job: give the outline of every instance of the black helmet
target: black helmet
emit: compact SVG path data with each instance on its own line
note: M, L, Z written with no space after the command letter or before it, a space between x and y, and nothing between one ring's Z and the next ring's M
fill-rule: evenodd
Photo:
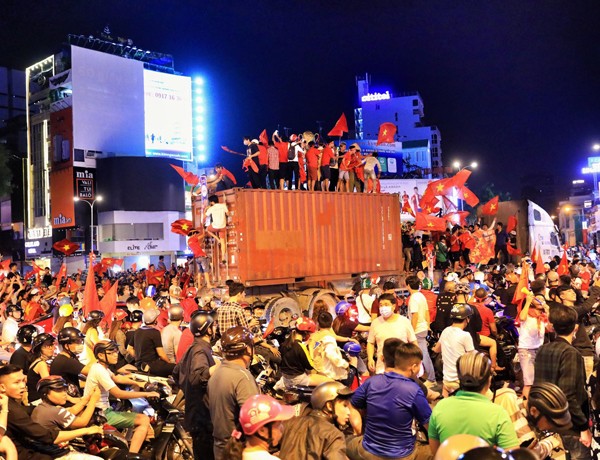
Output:
M30 324L20 327L16 335L16 338L19 343L23 345L32 345L34 337L39 333L36 327Z
M531 387L528 402L528 407L536 407L542 415L546 417L550 422L559 427L567 427L571 425L571 417L568 408L568 401L563 391L557 385L547 382L535 384Z
M206 335L209 328L213 325L214 321L213 317L211 316L209 312L201 311L196 311L192 314L189 326L192 334L196 337L200 337Z
M469 268L467 268L463 270L462 275L464 277L475 274L474 273L473 270Z
M61 345L71 344L84 339L85 335L80 332L78 328L72 327L66 327L59 332L57 336L58 343Z
M156 307L159 309L167 308L170 305L169 298L165 296L159 296L156 300Z
M91 322L95 321L99 322L103 319L105 315L103 311L97 310L93 310L88 313L86 318L86 322Z
M333 401L339 397L348 398L355 392L340 382L334 381L326 382L319 385L313 390L310 401L313 409L318 410L323 410L329 401Z
M463 320L468 318L473 315L473 311L471 307L467 304L463 303L457 303L453 305L453 306L450 312L450 319L456 319Z
M106 340L101 340L94 346L94 350L93 351L94 355L98 360L100 354L106 354L106 352L111 351L118 350L118 346L114 341Z
M461 389L469 391L479 391L488 381L492 373L492 366L491 361L488 356L480 352L475 351L471 351L462 355L457 362L457 373Z
M38 392L43 397L51 390L62 390L67 389L68 386L66 381L62 376L54 375L50 375L50 376L40 379L37 384L36 388Z
M253 346L254 340L254 336L248 328L240 326L236 326L226 330L221 339L221 343L225 358L230 359L235 359L245 355L247 346Z
M183 319L184 311L182 307L178 305L177 305L169 307L168 316L170 321L180 321Z
M53 335L46 333L41 333L43 334L36 335L33 339L32 344L32 348L31 352L34 354L40 351L41 346L45 344L46 343L52 343L55 341L55 337Z
M7 306L5 311L7 315L8 315L16 311L19 311L23 316L24 311L22 307L18 305L17 305L12 304Z
M133 310L131 313L130 318L131 316L131 322L142 322L143 316L143 311L141 310Z

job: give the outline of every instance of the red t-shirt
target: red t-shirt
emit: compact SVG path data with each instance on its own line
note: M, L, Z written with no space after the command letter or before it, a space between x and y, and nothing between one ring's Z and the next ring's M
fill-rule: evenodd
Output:
M465 232L461 234L459 238L462 243L463 247L470 250L475 248L475 240L472 236L470 232Z
M489 327L491 323L495 323L495 319L494 314L491 309L490 309L481 303L477 302L472 303L477 309L481 317L482 322L482 326L481 331L479 331L480 335L484 336L489 337L491 332L490 327Z
M460 244L460 240L458 236L454 235L452 235L450 241L451 245L450 248L450 252L459 252L461 248Z
M327 146L323 148L321 159L320 166L329 166L331 160L334 156L332 149Z
M235 186L237 183L237 182L234 175L224 167L221 170L219 177L225 176L229 178L233 183Z
M176 362L180 362L183 357L188 349L190 348L194 341L194 337L189 328L185 328L182 333L176 352Z
M311 147L306 153L306 158L307 166L311 168L316 168L319 166L318 161L319 150L315 147Z
M436 307L437 300L437 296L432 290L421 289L421 293L423 294L427 301L430 318L430 323L434 322L436 317L437 311L437 305Z
M581 271L579 275L582 281L582 285L581 290L586 292L589 291L590 282L591 278L591 274L587 271Z
M279 154L279 162L282 163L287 163L288 161L288 143L286 142L275 142L275 145L278 150Z
M258 154L259 164L262 165L267 165L268 163L268 156L267 147L259 144L258 146L259 150L259 156Z

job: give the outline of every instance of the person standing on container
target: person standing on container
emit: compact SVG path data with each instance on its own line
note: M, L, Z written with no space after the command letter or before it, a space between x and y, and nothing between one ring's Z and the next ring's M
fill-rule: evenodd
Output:
M205 215L203 220L210 216L211 222L207 229L207 233L218 241L221 255L221 259L225 264L226 260L225 233L226 233L228 209L226 203L219 203L217 195L211 195L209 198L209 207L205 210Z

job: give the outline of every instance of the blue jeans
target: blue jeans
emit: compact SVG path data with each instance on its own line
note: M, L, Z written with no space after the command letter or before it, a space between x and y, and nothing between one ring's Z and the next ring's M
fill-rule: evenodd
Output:
M428 351L428 345L426 340L428 332L424 331L416 334L417 340L418 345L423 355L423 364L425 371L427 374L427 380L431 382L436 382L435 370Z

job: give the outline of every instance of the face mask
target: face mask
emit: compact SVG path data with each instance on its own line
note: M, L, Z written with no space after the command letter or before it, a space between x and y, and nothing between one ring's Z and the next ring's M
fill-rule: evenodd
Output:
M84 349L84 345L82 344L76 344L74 348L75 348L75 354L79 355L80 354L82 353Z
M392 307L390 306L381 306L380 309L380 315L381 313L382 317L387 318L391 316L393 312Z

